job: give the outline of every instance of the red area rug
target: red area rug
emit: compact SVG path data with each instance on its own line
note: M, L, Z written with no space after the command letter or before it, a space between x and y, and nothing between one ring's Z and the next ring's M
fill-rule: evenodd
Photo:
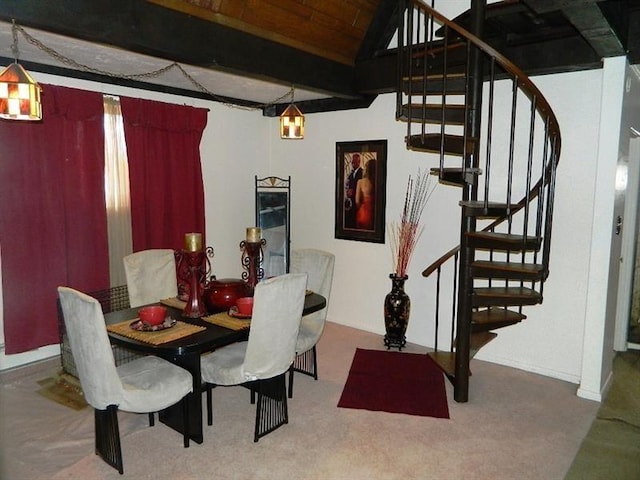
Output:
M387 351L367 350L358 348L355 353L349 374L337 407L379 411L440 418L449 418L449 414L443 373L427 355Z

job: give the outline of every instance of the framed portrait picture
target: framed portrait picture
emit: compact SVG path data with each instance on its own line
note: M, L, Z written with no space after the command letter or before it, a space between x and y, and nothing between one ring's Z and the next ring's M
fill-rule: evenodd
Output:
M379 243L384 243L385 233L386 182L387 140L374 140L370 141L336 142L336 149L335 234L334 238Z

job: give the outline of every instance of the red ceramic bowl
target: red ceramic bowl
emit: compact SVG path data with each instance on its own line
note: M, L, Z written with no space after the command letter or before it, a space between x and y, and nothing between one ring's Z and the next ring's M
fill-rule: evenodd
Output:
M253 297L242 297L237 299L236 303L237 307L239 313L245 315L251 315L253 307L253 301L254 301Z
M139 317L142 322L148 325L153 326L158 325L163 323L167 315L167 311L166 307L162 306L148 306L140 309L138 312Z

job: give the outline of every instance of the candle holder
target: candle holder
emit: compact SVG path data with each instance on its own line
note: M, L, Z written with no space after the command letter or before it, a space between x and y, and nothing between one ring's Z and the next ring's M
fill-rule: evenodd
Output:
M251 289L251 295L253 295L253 291L258 282L264 277L264 271L262 267L263 255L263 251L262 246L267 244L265 239L261 239L260 241L252 242L244 240L239 244L242 251L241 263L244 270L245 270L242 274L242 278Z
M175 252L177 263L177 270L179 286L178 297L187 302L183 312L184 316L190 318L198 318L207 314L203 300L203 295L207 277L211 269L209 258L213 257L214 253L212 246L205 249L197 251L179 250Z

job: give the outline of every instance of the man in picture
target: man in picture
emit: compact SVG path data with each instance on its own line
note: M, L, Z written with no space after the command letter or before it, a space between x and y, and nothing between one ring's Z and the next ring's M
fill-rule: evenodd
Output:
M344 221L344 228L352 229L355 228L355 219L356 209L355 200L356 184L362 177L362 170L360 167L360 153L353 153L351 157L351 166L352 168L346 182Z

